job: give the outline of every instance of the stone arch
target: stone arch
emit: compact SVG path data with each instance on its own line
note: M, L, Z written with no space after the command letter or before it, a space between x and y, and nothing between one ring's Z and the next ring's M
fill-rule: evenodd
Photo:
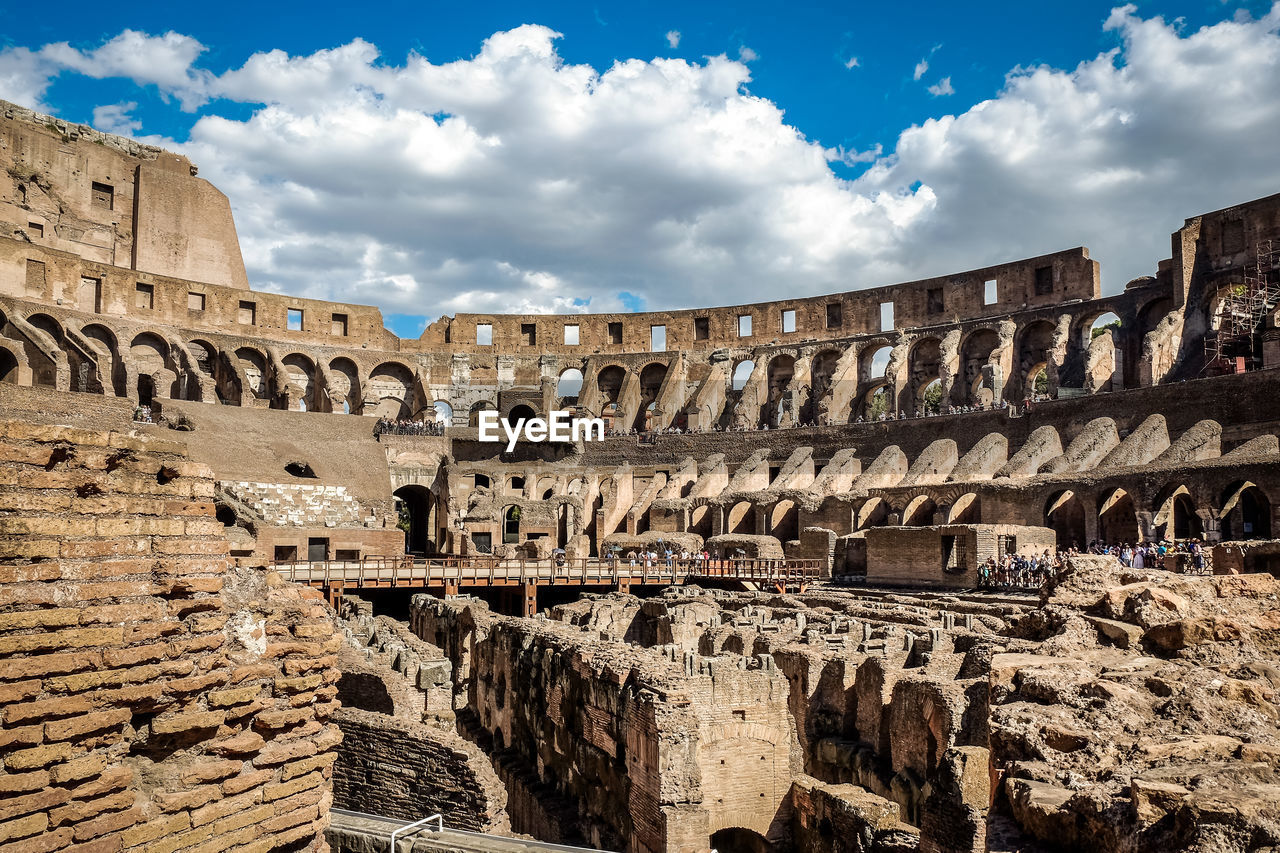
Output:
M314 362L306 355L294 352L284 356L281 362L285 380L288 386L286 393L286 408L308 411L316 410L316 374Z
M0 382L18 384L19 376L19 361L15 353L9 349L5 342L0 341Z
M26 318L27 322L32 326L47 334L55 345L61 347L65 339L65 333L60 322L49 315L41 313L33 313Z
M953 395L957 402L985 405L995 402L995 389L988 387L984 369L990 363L999 345L999 335L994 329L984 327L974 330L961 342L961 361L962 381L955 386L956 390Z
M139 402L142 406L150 404L152 396L159 393L162 388L171 389L175 375L170 369L170 347L163 337L152 332L144 331L133 338L130 345L130 361L136 370Z
M1223 493L1220 513L1221 525L1221 538L1225 541L1272 538L1271 501L1260 487L1249 481L1237 481L1226 488Z
M254 398L263 399L268 397L267 377L268 373L266 355L254 348L246 346L236 349L236 356L238 364L244 376L245 387L243 391Z
M438 424L446 426L452 424L453 414L453 409L447 400L439 399L434 402L432 406L434 413L434 421Z
M718 853L768 853L773 849L764 836L753 830L740 827L727 827L715 831L710 838L710 848Z
M691 506L688 527L688 531L700 535L705 539L711 536L711 525L712 513L709 505L703 503Z
M1071 490L1061 490L1050 495L1044 507L1044 526L1054 530L1058 549L1065 550L1073 545L1083 551L1086 546L1086 524L1084 506L1078 496Z
M437 553L436 530L438 523L438 502L428 487L418 484L404 485L392 493L397 505L400 525L405 531L405 553L432 554Z
M1152 522L1158 538L1180 540L1203 538L1203 527L1199 516L1196 511L1196 504L1189 489L1183 484L1175 484L1164 487L1159 493L1154 505L1156 510Z
M1101 497L1098 506L1098 534L1101 541L1107 544L1135 543L1140 539L1135 503L1132 497L1125 489L1115 488Z
M348 414L361 414L361 403L359 369L351 359L344 357L339 357L332 360L329 365L329 397L333 411Z
M796 358L788 353L782 353L777 355L768 362L766 373L767 388L766 407L766 419L770 426L778 426L782 420L783 408L790 403L784 398L784 393L794 377Z
M919 410L923 401L923 393L934 381L939 379L939 372L942 361L942 340L935 336L925 336L914 342L908 351L908 363L909 367L908 384L905 390L907 397L902 402L902 407L907 411Z
M934 524L934 517L937 510L937 504L930 495L918 495L909 501L902 514L901 526L929 526Z
M471 427L478 427L479 423L479 417L481 412L491 410L496 410L496 406L491 402L486 400L482 400L472 405L469 410L468 415L468 425Z
M889 520L889 505L882 497L870 497L857 511L855 519L855 528L861 530L866 528L884 526Z
M1050 321L1041 319L1027 324L1017 334L1015 346L1016 363L1014 367L1014 375L1009 385L1010 391L1005 397L1016 401L1024 399L1031 393L1034 377L1042 370L1047 371L1052 363L1055 331L1055 326Z
M618 402L622 387L626 379L626 372L624 368L618 365L610 365L601 369L597 374L597 388L603 401L607 403L614 403Z
M882 381L874 385L867 390L858 404L858 416L868 421L877 421L881 413L890 414L895 411L892 398L892 390L887 382Z
M581 393L584 379L582 371L575 367L570 367L561 372L557 381L556 396L562 398L567 405L576 403Z
M831 387L842 353L835 349L824 349L815 354L811 362L810 372L811 378L811 392L800 417L806 421L816 421L819 414L819 401L825 397ZM834 422L844 422L848 414L832 412L828 414Z
M867 383L880 379L884 379L892 351L892 345L886 341L872 342L864 346L858 356L858 375L860 383Z
M751 359L742 359L735 364L731 381L731 390L736 391L741 391L746 385L755 369L755 362Z
M640 390L640 403L634 426L638 429L647 430L655 425L652 422L656 412L656 402L659 392L668 370L667 364L660 362L654 362L647 365L641 370L639 378Z
M942 384L941 379L934 379L921 390L917 402L917 412L930 415L939 414L942 410L943 401Z
M755 528L754 507L749 501L739 501L732 506L726 514L725 533L738 534L755 534Z
M90 346L97 364L98 380L102 385L104 390L116 396L126 396L124 386L126 381L120 360L119 339L113 329L101 323L90 323L80 328L80 337Z
M502 543L507 544L518 544L520 540L520 525L521 511L518 505L513 504L505 507L502 514L503 525L502 534Z
M769 526L769 533L783 542L799 539L799 529L798 525L799 513L798 508L794 501L787 499L776 502L770 511Z
M952 524L978 524L981 520L981 500L977 494L970 492L962 495L954 502L948 512L947 523Z
M388 361L380 364L373 368L366 383L366 397L375 403L375 415L397 419L409 419L414 411L414 400L413 396L414 378L412 370L402 362Z

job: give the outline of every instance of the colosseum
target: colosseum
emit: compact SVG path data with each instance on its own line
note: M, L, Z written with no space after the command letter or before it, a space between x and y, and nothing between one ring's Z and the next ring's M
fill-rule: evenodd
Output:
M886 853L1280 851L1280 304L1280 194L1187 218L1151 274L1103 296L1098 263L1083 246L921 281L723 308L618 314L440 316L417 340L393 336L378 309L251 289L228 199L183 156L0 102L0 842L0 851L530 851ZM604 424L603 439L483 441L483 422L525 426L560 410Z

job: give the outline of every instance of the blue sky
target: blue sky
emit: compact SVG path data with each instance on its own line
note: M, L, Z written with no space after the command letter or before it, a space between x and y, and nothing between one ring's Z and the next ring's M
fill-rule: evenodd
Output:
M1280 166L1251 139L1280 131L1274 92L1280 91L1280 14L1267 2L1170 1L1118 8L1112 3L848 4L487 3L273 4L221 3L215 12L185 4L63 4L51 15L5 14L0 32L0 97L184 150L232 200L253 286L380 305L396 333L416 336L431 317L461 311L601 311L720 304L874 286L1087 244L1104 265L1104 289L1115 291L1168 253L1168 233L1193 214L1280 190Z

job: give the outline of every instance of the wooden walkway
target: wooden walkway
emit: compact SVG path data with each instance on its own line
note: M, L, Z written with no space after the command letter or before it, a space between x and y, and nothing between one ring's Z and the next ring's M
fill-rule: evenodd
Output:
M535 613L538 586L610 587L625 592L638 585L678 585L703 579L724 579L757 584L780 592L801 591L821 577L823 562L816 560L673 560L670 566L663 560L652 562L591 558L556 561L499 559L484 556L424 558L400 557L366 557L356 561L278 561L271 565L290 581L326 590L331 602L336 603L346 589L413 589L456 595L468 588L495 587L522 590L525 616Z

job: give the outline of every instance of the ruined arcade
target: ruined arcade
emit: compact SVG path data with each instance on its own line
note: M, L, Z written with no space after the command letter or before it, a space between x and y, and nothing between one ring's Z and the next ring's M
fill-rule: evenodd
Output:
M1151 273L1104 297L1098 263L1083 246L930 279L773 302L654 313L442 316L414 340L393 336L377 309L251 289L228 199L183 156L0 103L0 850L384 850L391 829L439 813L445 830L418 834L413 850L521 850L540 842L621 851L1259 851L1280 848L1280 603L1280 513L1280 194L1188 217ZM514 423L562 410L605 422L605 439L507 445L480 440L481 411ZM1075 550L1042 584L989 584L986 563ZM1143 566L1088 551L1165 542L1198 543Z

